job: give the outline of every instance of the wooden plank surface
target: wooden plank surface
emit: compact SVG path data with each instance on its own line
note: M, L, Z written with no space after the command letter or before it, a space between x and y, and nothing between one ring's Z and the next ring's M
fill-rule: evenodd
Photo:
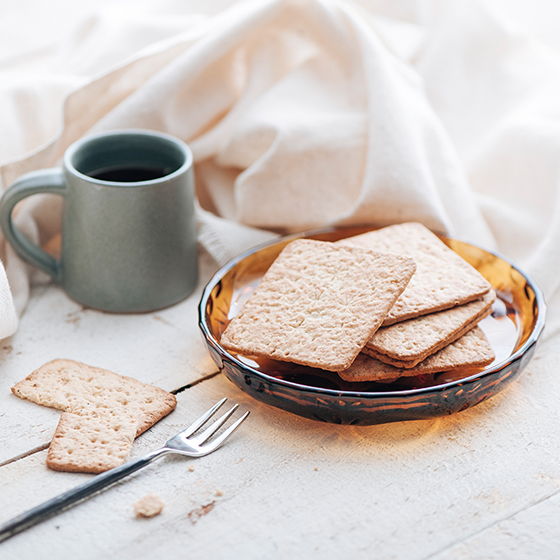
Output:
M560 518L560 490L555 490L551 495L538 499L533 503L508 517L492 524L488 527L445 549L433 557L438 560L465 560L473 558L473 553L490 560L501 560L505 558L524 558L539 559L558 558L559 541L558 536L558 522Z
M1 559L25 560L51 556L60 559L150 558L155 554L194 558L336 558L351 553L353 558L495 558L552 557L560 544L560 531L557 524L560 487L559 389L557 367L560 355L553 336L541 349L522 377L505 392L473 409L446 418L369 427L336 426L303 419L252 400L219 375L178 393L178 409L136 441L133 453L135 457L155 448L222 396L232 397L253 413L229 444L215 454L199 460L166 459L90 501L0 545ZM38 290L16 336L4 344L0 399L2 428L0 432L2 455L9 458L48 440L58 413L18 400L9 393L9 387L41 362L61 355L108 367L172 389L214 370L195 325L198 294L174 308L150 315L118 316L82 310L55 287ZM0 467L0 522L86 479L88 475L52 472L45 467L45 451L39 451ZM166 504L163 514L151 520L135 520L131 505L144 494L157 493ZM203 277L208 276L213 266L207 263Z
M135 456L154 448L224 394L252 410L252 416L229 444L211 456L199 460L166 459L93 500L1 545L2 558L34 559L39 549L58 558L98 558L110 555L123 559L148 557L155 551L175 557L183 553L190 558L229 558L234 552L246 558L322 557L335 558L349 551L362 558L452 558L455 550L465 557L480 557L478 539L519 516L560 489L560 439L551 436L560 419L555 397L539 390L534 378L543 361L538 359L519 383L497 398L453 417L372 427L336 426L303 419L252 401L220 375L179 393L179 409L136 441ZM2 518L9 517L83 480L86 475L49 472L44 465L45 451L0 468L0 491L3 501ZM132 503L148 492L158 493L167 505L162 515L151 520L137 520L132 517ZM523 533L503 533L503 547L524 546ZM550 523L538 536L558 544L558 529Z

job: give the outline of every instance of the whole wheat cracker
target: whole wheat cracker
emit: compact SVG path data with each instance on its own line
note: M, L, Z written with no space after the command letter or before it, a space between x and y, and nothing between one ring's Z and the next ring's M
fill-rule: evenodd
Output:
M128 457L138 428L138 419L133 417L122 407L111 415L100 415L95 411L78 414L63 412L60 416L58 425L48 450L46 463L49 468L60 471L73 472L100 473L123 464Z
M477 323L492 311L492 305L495 300L495 292L492 290L480 299L466 304L442 311L401 322L378 330L364 348L363 352L374 358L399 368L410 368L415 366L426 358L459 338L474 327Z
M445 348L463 336L476 327L477 323L476 323L466 325L462 330L458 332L456 338L448 344L444 344L442 347L420 360L416 360L415 362L398 361L384 355L375 352L365 347L362 352L372 358L398 369L412 369L416 367L431 356L435 354L440 350Z
M426 227L418 223L402 223L341 240L336 243L368 248L378 252L396 254L413 258L417 266L416 272L406 289L396 302L384 321L383 326L460 305L479 298L490 290L491 286L476 270L456 253L450 249Z
M332 371L348 368L365 344L381 324L388 311L407 285L415 269L414 262L410 259L393 255L380 255L370 250L311 240L297 240L287 245L270 267L240 313L234 317L222 335L221 344L228 349L247 355L254 355L311 366Z
M470 369L490 364L495 358L494 353L483 331L477 326L457 340L426 359L414 368L410 369L397 368L370 357L364 354L360 354L351 367L344 371L338 371L339 376L346 381L358 382L367 381L376 381L399 376L411 376L452 371L463 368Z
M126 407L128 413L138 418L137 436L142 433L176 408L175 396L157 387L143 383L131 377L123 376L107 370L72 360L57 359L43 365L12 387L14 395L41 405L79 414L94 410L100 415L113 415L118 408Z

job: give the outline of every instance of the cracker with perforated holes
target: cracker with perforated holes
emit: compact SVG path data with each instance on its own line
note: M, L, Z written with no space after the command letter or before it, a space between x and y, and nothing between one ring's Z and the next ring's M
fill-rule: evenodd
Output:
M123 464L128 458L138 427L138 420L127 413L125 409L121 408L111 415L101 415L94 413L77 414L66 412L61 413L58 425L48 451L46 463L50 469L61 471L72 472L100 473Z
M374 358L399 368L412 368L429 356L456 340L473 328L479 321L490 313L495 299L495 292L492 290L480 299L457 307L412 319L382 328L378 330L364 348L363 352Z
M363 347L383 321L387 313L410 280L415 270L414 262L410 259L394 255L380 255L370 250L311 240L296 240L287 245L267 271L239 314L234 317L222 335L221 344L228 349L247 355L259 356L337 371L349 367Z
M398 299L383 322L384 326L415 317L454 307L478 299L492 288L478 271L448 247L426 227L418 223L402 223L341 240L336 244L349 245L366 248L382 253L395 254L412 258L416 264L416 271L406 289Z
M159 388L113 372L72 360L58 359L45 364L11 388L14 395L41 405L79 414L94 410L101 416L114 414L115 411L124 406L130 415L138 418L137 436L142 433L176 408L175 396Z
M430 356L411 369L397 368L361 353L351 366L345 371L339 371L339 376L346 381L358 382L369 381L380 381L386 379L394 379L401 376L410 376L453 371L459 369L469 370L485 366L491 363L495 357L494 353L483 331L477 326L456 341Z

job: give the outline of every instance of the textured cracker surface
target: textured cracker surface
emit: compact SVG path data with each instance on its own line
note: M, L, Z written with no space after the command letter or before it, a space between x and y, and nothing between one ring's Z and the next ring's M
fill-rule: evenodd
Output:
M134 508L135 514L137 518L150 518L155 516L161 513L163 509L164 504L160 497L154 494L149 494L140 499L134 504Z
M477 299L490 290L490 284L481 276L479 272L437 238L429 229L418 223L405 223L388 227L338 241L337 244L348 244L372 249L381 253L391 253L411 257L416 263L416 272L404 292L398 299L385 320L384 325L392 324L406 319L449 308Z
M482 299L446 310L412 319L379 329L365 347L363 351L373 357L397 367L413 367L427 357L454 341L474 327L479 321L490 313L495 299L495 293L492 289L488 294L484 295Z
M135 379L117 374L113 372L71 360L58 359L45 364L12 387L12 392L17 396L44 406L78 414L83 414L94 411L100 416L104 415L111 416L119 413L121 407L126 407L127 412L138 419L137 436L175 409L176 397L157 387L143 383Z
M380 325L391 307L408 283L415 269L414 263L410 259L393 255L380 255L365 249L311 240L298 240L287 245L266 273L238 316L234 318L223 333L221 344L228 349L247 355L254 355L318 367L326 370L335 371L348 368L363 347Z
M94 413L82 415L66 412L62 413L47 455L47 466L54 470L73 472L100 473L123 464L128 457L135 437L139 421L129 415L123 410L122 413L110 416L99 416Z
M360 354L351 367L344 371L339 371L339 376L345 380L357 382L362 381L375 381L398 376L410 376L456 370L460 368L469 368L480 367L490 364L494 359L494 353L485 335L479 327L475 327L456 341L429 357L413 369L399 369L372 358L364 354Z

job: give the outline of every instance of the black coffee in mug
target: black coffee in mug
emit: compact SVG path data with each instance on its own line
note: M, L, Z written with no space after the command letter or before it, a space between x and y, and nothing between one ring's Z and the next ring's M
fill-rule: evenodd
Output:
M108 167L95 170L88 173L91 178L104 181L119 182L131 182L148 181L160 178L170 174L173 170L169 168L130 166L117 166L113 167Z

